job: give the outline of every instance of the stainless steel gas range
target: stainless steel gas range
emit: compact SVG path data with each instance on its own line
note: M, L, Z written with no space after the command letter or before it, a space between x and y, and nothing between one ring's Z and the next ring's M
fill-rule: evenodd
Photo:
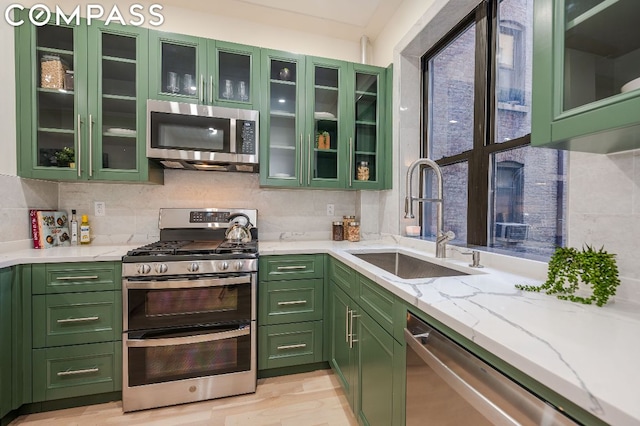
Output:
M256 312L258 253L257 210L208 208L204 209L160 209L160 241L129 251L123 258L123 408L124 412L254 392L256 388ZM227 230L239 227L247 231L243 239L227 240Z

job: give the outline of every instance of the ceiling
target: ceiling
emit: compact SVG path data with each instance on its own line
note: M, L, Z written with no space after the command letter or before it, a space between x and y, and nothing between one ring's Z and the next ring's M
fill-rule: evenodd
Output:
M165 0L161 3L166 6L172 6L257 22L268 25L354 41L359 40L362 35L366 35L374 41L403 0L217 0L213 3L209 0Z

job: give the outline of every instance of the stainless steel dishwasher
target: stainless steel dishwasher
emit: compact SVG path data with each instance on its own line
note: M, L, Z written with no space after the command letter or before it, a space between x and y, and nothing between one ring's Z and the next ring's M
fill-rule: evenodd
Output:
M557 409L508 378L431 327L420 319L409 313L407 320L407 327L404 331L407 344L406 357L406 425L453 425L457 426L462 425L575 425L576 423Z

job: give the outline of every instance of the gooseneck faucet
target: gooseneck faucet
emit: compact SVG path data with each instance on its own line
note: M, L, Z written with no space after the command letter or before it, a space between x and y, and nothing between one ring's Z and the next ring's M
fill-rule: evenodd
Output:
M428 202L432 202L437 204L436 209L436 258L446 258L446 243L456 237L452 231L447 232L443 232L443 184L442 171L436 162L428 158L421 158L414 161L408 168L406 178L405 217L407 219L415 217L413 213L413 201L421 203ZM437 182L437 194L436 198L426 198L414 197L412 194L412 181L415 168L421 165L425 165L431 168L434 172Z

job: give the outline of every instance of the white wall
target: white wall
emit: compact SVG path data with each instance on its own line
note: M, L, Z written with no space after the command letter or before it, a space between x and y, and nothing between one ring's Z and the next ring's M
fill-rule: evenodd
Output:
M2 60L0 63L0 81L4 82L2 92L3 98L0 104L0 129L2 129L0 136L0 168L0 174L15 176L17 175L16 153L16 130L15 95L15 67L14 42L14 29L4 21L4 11L7 6L14 2L6 0L0 0L0 7L2 12L2 16L0 24L0 52L2 56Z
M357 62L359 58L359 43L336 38L326 37L302 31L291 30L273 25L264 24L253 22L249 19L234 18L215 14L217 3L211 1L211 13L188 9L188 2L185 0L185 8L178 8L165 5L161 12L165 19L163 25L151 28L158 30L233 42L279 50ZM163 5L162 1L114 2L77 1L73 0L47 0L40 2L54 8L58 4L67 13L74 9L76 5L81 5L81 10L85 9L87 3L92 4L100 4L108 11L116 3L122 12L126 12L131 4L138 3L143 5L158 4ZM247 13L259 13L261 9L244 7Z

